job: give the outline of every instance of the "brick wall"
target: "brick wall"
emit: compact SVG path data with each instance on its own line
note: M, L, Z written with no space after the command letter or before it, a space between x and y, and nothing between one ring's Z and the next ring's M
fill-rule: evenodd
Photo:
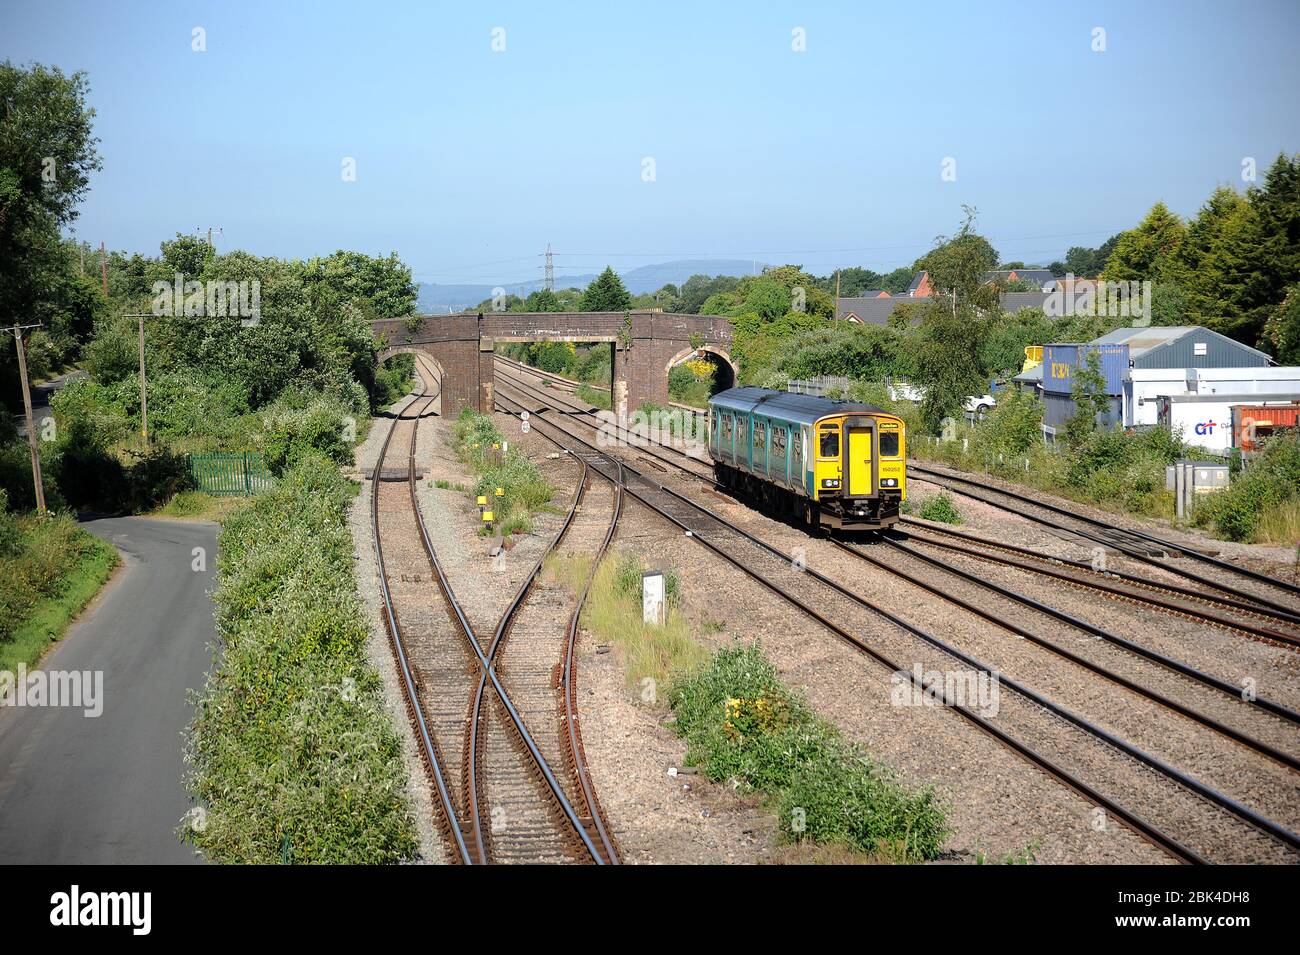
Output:
M442 413L452 417L467 405L487 412L492 406L492 355L496 342L547 340L615 342L612 382L615 408L623 407L629 413L646 403L665 404L668 400L666 365L677 353L691 346L692 337L730 353L733 329L726 318L654 312L606 313L463 313L452 315L424 316L413 331L404 318L375 321L374 333L391 347L414 346L437 360L444 371Z

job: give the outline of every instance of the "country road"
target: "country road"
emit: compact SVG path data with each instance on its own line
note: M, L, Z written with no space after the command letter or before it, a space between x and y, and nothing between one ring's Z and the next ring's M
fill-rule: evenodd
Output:
M79 707L0 707L0 863L182 863L198 861L190 848L177 840L174 831L189 805L183 786L182 731L193 715L186 690L200 688L211 659L209 644L215 640L210 596L216 553L216 525L133 518L107 518L86 522L85 528L117 545L124 563L108 586L41 665L47 671L103 671L103 713L89 719ZM194 548L205 548L206 570L193 571Z

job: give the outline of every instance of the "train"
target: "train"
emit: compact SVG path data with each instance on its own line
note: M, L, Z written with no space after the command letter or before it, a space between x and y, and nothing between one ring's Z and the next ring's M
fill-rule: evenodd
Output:
M880 530L897 523L906 492L906 434L903 419L870 405L747 386L718 391L708 402L708 447L718 484L759 501L777 513L790 516L810 526L850 530Z

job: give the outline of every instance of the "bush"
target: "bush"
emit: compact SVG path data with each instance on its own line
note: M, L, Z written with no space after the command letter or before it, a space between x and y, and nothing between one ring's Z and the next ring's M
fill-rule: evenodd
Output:
M266 466L278 477L310 456L323 456L339 464L350 463L353 458L352 443L347 439L349 422L355 430L356 419L344 404L325 398L316 398L304 407L300 405L300 396L285 395L263 415L264 428L263 451Z
M416 848L399 740L383 708L379 679L365 660L366 622L356 594L352 542L345 515L356 488L325 458L310 455L291 467L279 485L230 516L220 535L215 616L223 651L201 694L187 744L190 792L206 807L202 825L186 824L181 831L210 861L265 864L288 860L309 863L391 863L410 858Z
M962 518L950 495L945 491L940 491L926 498L920 505L917 511L917 516L926 520L951 524L958 524L962 523Z
M10 640L16 629L40 600L56 596L61 592L68 571L78 565L90 542L90 535L79 529L74 521L65 516L44 518L16 516L0 512L0 640Z
M611 350L608 344L599 343L589 347L577 360L573 370L576 378L580 381L608 386L611 379Z
M1203 526L1212 525L1218 533L1231 540L1246 541L1254 540L1266 515L1283 511L1300 499L1300 437L1291 433L1272 437L1265 442L1262 451L1249 467L1238 476L1228 488L1199 500L1194 516L1195 522ZM1279 542L1295 543L1294 538L1285 537Z
M763 793L779 815L783 831L790 840L841 844L857 850L912 862L936 858L947 835L946 811L931 788L913 789L901 782L893 771L841 737L835 728L812 712L805 702L783 685L757 645L719 650L705 669L673 690L670 703L677 715L676 731L688 740L687 763L699 766L713 782L733 780L743 789Z

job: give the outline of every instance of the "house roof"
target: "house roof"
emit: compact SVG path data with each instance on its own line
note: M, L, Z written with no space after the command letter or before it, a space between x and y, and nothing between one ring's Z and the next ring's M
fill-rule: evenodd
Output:
M927 274L925 271L920 271L915 274L907 290L908 294L914 293L919 287Z
M1029 268L1021 268L1009 270L995 270L984 273L983 280L987 282L999 280L1007 281L1014 274L1018 280L1028 281L1037 283L1040 287L1055 283L1058 279L1049 269Z
M1000 293L999 300L1002 308L1007 311L1014 312L1029 307L1043 308L1052 293L1037 291L1025 291L1023 292L1008 292Z
M866 295L837 298L836 318L842 320L855 320L863 324L887 325L890 317L899 306L932 300L924 297L918 299L905 296L889 297L873 297ZM1005 311L1015 312L1028 307L1043 308L1050 293L1032 291L1001 293L999 297L1001 306Z
M854 320L864 324L885 325L896 307L910 300L906 298L885 298L866 296L856 296L837 299L836 318Z
M1028 383L1040 383L1043 379L1043 365L1040 363L1032 368L1013 376L1012 380Z

